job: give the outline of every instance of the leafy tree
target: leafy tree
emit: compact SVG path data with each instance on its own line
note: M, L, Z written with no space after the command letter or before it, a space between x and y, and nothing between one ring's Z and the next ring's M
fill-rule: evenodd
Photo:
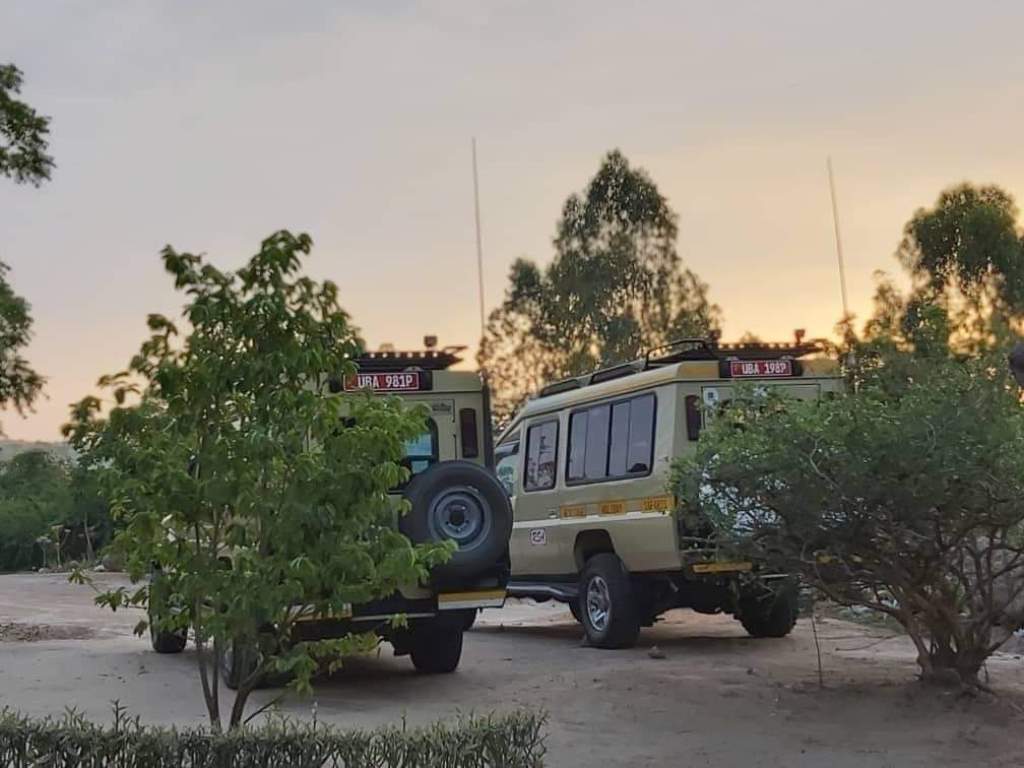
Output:
M708 301L706 285L689 269L684 268L676 250L677 218L647 173L632 167L617 149L609 153L581 196L573 193L565 202L554 240L555 258L545 269L526 259L517 260L510 271L510 284L502 305L491 313L477 360L495 388L495 412L499 419L508 418L517 405L546 382L637 357L642 351L680 337L705 335L718 325L719 309Z
M42 389L43 378L32 369L20 352L29 342L31 337L31 318L27 301L15 294L5 278L7 267L0 261L0 407L11 405L20 413L30 407Z
M98 399L90 396L76 406L66 432L103 488L122 527L113 545L125 554L129 575L142 581L155 565L158 576L149 584L106 592L97 599L110 607L148 604L155 631L174 634L189 624L194 631L202 688L212 728L221 728L217 667L230 660L243 670L229 719L231 728L241 725L249 692L269 673L289 673L305 691L319 659L376 647L373 634L316 642L291 642L297 621L342 612L349 606L392 594L401 585L424 580L430 566L447 556L448 547L414 546L397 530L388 492L408 474L400 465L405 440L423 432L424 414L404 409L398 400L327 393L327 378L352 373L359 348L333 282L318 283L301 274L302 260L312 246L308 236L281 231L266 239L247 265L233 273L220 271L200 257L166 247L162 259L177 288L189 297L183 314L189 330L180 334L172 320L155 314L149 318L150 335L125 372L101 380L117 404L103 417Z
M735 400L722 416L711 419L693 458L680 464L677 478L692 529L710 520L715 541L727 552L765 560L772 567L795 573L839 604L865 606L895 618L915 644L923 679L957 681L974 688L982 664L1024 621L1024 418L1017 390L1000 358L957 359L947 356L909 356L901 361L903 385L896 390L888 376L867 378L856 394L804 404L749 392Z
M0 570L18 570L42 565L42 550L36 542L42 537L49 537L54 526L62 527L73 505L67 467L42 451L31 451L19 454L0 466L0 531L4 532L0 540Z
M30 106L14 97L21 92L22 72L12 64L0 65L0 176L12 177L16 183L29 182L38 185L49 178L54 162L46 153L49 118L38 115ZM12 403L19 413L32 404L42 387L42 378L31 369L19 352L30 340L31 319L28 304L13 292L5 278L8 267L0 261L0 407Z
M914 279L919 301L939 304L958 317L962 341L988 342L1001 326L1019 325L1024 316L1024 242L1017 219L1018 211L1013 198L999 187L963 184L943 191L932 209L919 209L907 224L897 255Z
M37 186L44 180L48 180L55 163L47 153L50 118L40 115L26 103L15 98L20 92L23 79L22 73L14 64L0 65L0 174L14 179L16 183L31 183Z

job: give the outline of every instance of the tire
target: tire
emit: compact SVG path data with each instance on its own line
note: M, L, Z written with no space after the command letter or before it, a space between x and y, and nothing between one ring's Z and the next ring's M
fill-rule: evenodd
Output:
M593 647L615 649L632 647L636 643L640 629L640 617L630 576L619 558L613 554L604 553L593 556L587 563L581 577L579 604L582 622L588 642Z
M220 657L220 672L223 683L229 690L237 690L242 683L252 674L261 662L259 649L254 649L243 658L241 641L235 640L228 643ZM288 676L279 672L265 672L256 682L252 689L257 690L285 685L288 681Z
M781 638L787 636L793 629L799 614L798 589L788 586L776 591L767 590L757 595L751 595L741 598L739 605L738 619L749 635L755 638Z
M416 671L425 674L441 674L453 672L459 666L463 644L463 631L459 627L445 626L424 628L414 632L411 640L410 653L411 659Z
M461 623L461 627L463 631L469 631L474 625L478 615L478 609L472 609L463 612Z
M157 631L153 625L152 617L149 625L151 645L154 651L160 654L174 654L181 653L185 648L187 644L187 630L183 629L174 631Z
M150 578L150 589L147 607L147 615L151 645L152 649L159 654L175 654L180 653L186 648L188 631L187 627L173 630L156 630L157 617L165 615L165 611L169 610L167 603L167 596L162 588L163 581L159 578L159 572L154 572Z
M577 600L573 600L569 602L568 601L567 605L573 617L577 622L582 624L582 614Z
M255 670L259 662L257 649L252 649L250 653L244 655L241 641L232 639L226 646L220 656L220 672L222 681L229 690L237 690L240 686Z
M447 562L434 568L432 573L435 579L442 582L465 583L493 568L505 556L512 528L512 513L509 500L495 476L485 468L467 461L450 461L437 464L413 479L404 493L412 508L399 522L399 529L414 543L431 543L452 540L459 546Z

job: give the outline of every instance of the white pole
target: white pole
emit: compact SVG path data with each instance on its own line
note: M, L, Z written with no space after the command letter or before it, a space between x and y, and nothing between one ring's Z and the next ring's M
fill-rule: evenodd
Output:
M838 208L831 157L827 156L827 165L835 232L838 265L842 300L844 322L850 319L843 253L841 238Z
M476 230L476 245L478 269L479 310L480 318L481 340L485 332L485 315L482 242L480 216L479 189L477 165L476 137L472 141L472 156L475 222Z

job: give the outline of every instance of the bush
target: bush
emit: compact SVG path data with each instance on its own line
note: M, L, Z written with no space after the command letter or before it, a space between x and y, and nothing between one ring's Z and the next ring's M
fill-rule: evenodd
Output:
M704 431L696 455L680 465L679 492L698 525L702 516L714 524L719 545L801 577L840 605L863 606L894 618L916 645L923 678L975 686L985 660L1024 622L1024 418L1019 391L998 357L963 360L916 357L902 361L903 387L892 387L892 376L866 382L854 395L802 404L752 392L740 396Z
M32 720L7 710L0 712L0 768L33 768L37 766L97 768L251 768L270 766L283 768L538 768L543 765L543 715L526 712L458 719L452 726L440 725L411 729L390 727L371 731L339 731L319 724L275 723L256 729L242 729L222 735L202 729L172 729L142 726L137 719L126 719L121 709L115 709L115 723L109 727L95 725L72 713L61 719Z

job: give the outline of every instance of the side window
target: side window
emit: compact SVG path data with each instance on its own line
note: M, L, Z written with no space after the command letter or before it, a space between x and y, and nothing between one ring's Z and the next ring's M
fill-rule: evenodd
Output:
M509 496L513 496L515 493L518 469L520 443L518 438L502 443L495 448L495 471L499 481Z
M412 476L420 474L438 461L438 428L433 419L427 419L427 430L419 435L406 441L404 447L404 458L402 462L410 471Z
M575 412L570 417L569 467L567 473L567 482L575 484L602 480L645 475L652 470L655 409L655 394L646 394L610 404L603 404Z
M653 448L655 405L655 396L651 394L630 401L627 473L632 474L645 474L651 471L653 464Z
M556 474L558 427L557 419L531 425L527 431L527 446L524 491L548 490L554 487Z

